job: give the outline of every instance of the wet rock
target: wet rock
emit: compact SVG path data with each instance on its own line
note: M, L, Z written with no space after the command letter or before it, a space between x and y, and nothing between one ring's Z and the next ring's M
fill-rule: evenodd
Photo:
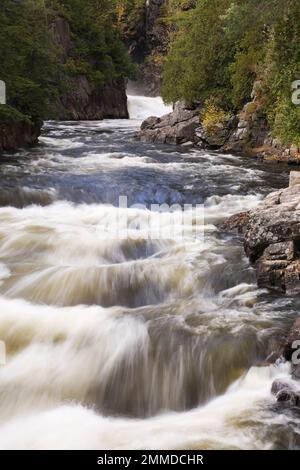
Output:
M292 295L296 295L300 294L300 185L295 183L299 175L292 175L290 180L294 183L288 188L271 194L253 211L250 211L247 225L244 235L244 242L246 254L255 265L257 270L258 286L265 287Z
M273 382L271 390L272 394L275 395L278 402L283 402L289 406L300 406L300 387L296 384L300 379L300 317L297 317L288 335L284 338L279 338L279 342L277 346L277 353L281 352L282 359L291 362L292 374L292 379L294 380L288 381L278 379Z
M228 219L220 226L220 230L230 232L234 232L243 233L246 229L250 216L250 212L249 211L236 214L232 216Z
M284 390L286 390L286 391L290 389L290 385L287 383L281 380L278 379L273 382L271 390L271 393L276 396L281 392Z
M220 123L219 125L215 126L213 130L208 130L201 126L198 127L196 131L196 135L200 140L203 143L208 147L217 149L222 147L228 139L232 128L229 127L229 121L224 124Z
M226 231L236 231L244 234L244 243L246 253L255 266L257 273L257 279L259 287L267 288L293 295L300 295L300 184L298 184L300 172L292 172L290 176L290 187L270 194L255 210L249 212L236 214L228 219L220 228Z
M291 390L288 390L284 389L286 390L281 390L277 395L276 397L278 402L285 402L290 406L297 406L297 408L300 404L300 394L299 392L295 392Z
M196 109L192 110L185 107L183 103L179 102L175 107L174 111L160 118L152 117L148 118L142 123L140 132L138 133L137 138L145 142L150 142L165 143L177 145L189 142L195 142L195 131L199 124L199 111Z
M141 126L141 130L149 129L153 129L155 126L156 125L160 122L160 118L152 116L143 121L143 122Z
M300 365L296 366L293 366L293 370L292 375L295 381L296 380L300 380Z
M266 361L269 365L275 363L284 361L283 353L284 349L284 340L285 338L281 335L276 334L276 335L270 337L268 343L267 342L266 355Z
M286 382L279 380L275 380L272 385L271 391L273 395L275 395L276 398L278 402L283 402L289 406L293 406L292 407L296 406L300 406L300 391L294 389L292 385Z

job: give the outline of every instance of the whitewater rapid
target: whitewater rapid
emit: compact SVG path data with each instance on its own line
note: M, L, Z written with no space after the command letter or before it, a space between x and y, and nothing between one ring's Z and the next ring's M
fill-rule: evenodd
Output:
M274 378L290 379L289 364L267 366L262 363L268 351L270 338L287 331L298 309L297 299L275 298L257 288L253 271L246 258L239 237L222 235L218 227L229 215L255 207L264 194L282 185L287 176L279 165L274 167L232 156L144 144L134 140L139 120L150 114L168 111L160 100L136 98L130 100L132 120L77 123L47 123L39 145L15 156L5 156L0 163L0 339L6 344L7 362L0 370L0 449L267 449L296 447L299 434L299 417L278 407L270 390ZM164 234L170 225L169 213L149 212L152 203L204 205L204 217L196 211L187 219L179 219L169 237L153 237L150 228L158 223ZM129 222L130 230L126 238L117 237L117 215ZM128 198L128 207L118 208L119 195ZM202 226L195 236L194 226Z
M129 114L131 119L140 120L146 119L150 116L155 116L160 117L171 112L173 108L171 105L166 105L163 101L161 97L157 97L153 98L134 95L128 95L128 108Z

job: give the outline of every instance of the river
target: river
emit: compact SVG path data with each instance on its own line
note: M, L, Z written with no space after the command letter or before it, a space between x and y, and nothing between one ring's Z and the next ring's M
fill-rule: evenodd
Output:
M134 137L143 116L165 112L160 100L130 97L131 120L94 122L47 122L38 146L0 159L0 339L6 343L7 363L0 368L0 449L283 449L300 448L300 416L295 411L279 406L270 391L273 380L281 376L290 381L288 364L263 365L270 337L287 331L299 309L299 300L271 294L257 288L254 271L245 257L240 237L221 234L217 226L229 216L239 211L255 207L264 195L288 184L288 168L283 165L192 149L141 143ZM150 204L204 205L204 219L196 210L187 222L178 223L171 237L152 237L141 222L150 219L164 229L169 225L168 213L149 212ZM116 215L121 212L130 221L128 237L116 236ZM118 209L119 196L127 197L128 208ZM202 228L194 234L194 225Z

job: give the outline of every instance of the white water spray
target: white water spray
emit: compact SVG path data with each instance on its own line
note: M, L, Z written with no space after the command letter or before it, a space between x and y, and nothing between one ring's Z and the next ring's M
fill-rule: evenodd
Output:
M173 106L164 104L164 103L161 97L150 97L140 96L128 95L128 107L130 118L131 119L143 120L151 116L155 116L160 117L171 112Z

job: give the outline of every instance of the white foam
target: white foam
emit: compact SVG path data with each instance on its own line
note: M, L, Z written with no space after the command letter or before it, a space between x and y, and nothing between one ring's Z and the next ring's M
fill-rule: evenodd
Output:
M152 97L138 96L128 95L128 107L130 119L142 120L147 118L151 116L155 116L160 117L171 112L173 108L169 105L165 105L161 97Z

